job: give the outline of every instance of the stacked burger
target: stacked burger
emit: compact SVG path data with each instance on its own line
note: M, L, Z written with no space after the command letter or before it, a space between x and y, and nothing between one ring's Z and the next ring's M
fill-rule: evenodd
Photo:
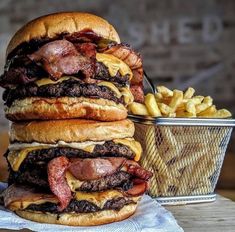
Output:
M122 220L133 214L142 195L146 192L152 173L142 168L138 163L142 150L140 144L133 139L134 131L134 125L127 117L127 106L134 100L143 101L142 80L143 73L141 57L128 46L121 44L117 32L107 21L94 15L83 13L59 13L41 17L30 22L19 30L8 44L5 71L0 80L0 85L5 88L3 96L6 107L6 117L13 122L10 131L10 144L6 156L9 166L9 186L5 191L3 195L5 207L15 212L20 216L34 221L70 225L97 225Z

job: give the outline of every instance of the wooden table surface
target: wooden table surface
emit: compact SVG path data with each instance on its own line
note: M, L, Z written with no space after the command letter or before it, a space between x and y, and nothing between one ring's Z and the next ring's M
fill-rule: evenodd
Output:
M167 209L172 212L178 223L184 230L186 232L235 232L235 202L234 202L219 195L217 195L217 201L210 203L196 204L177 206L166 206Z

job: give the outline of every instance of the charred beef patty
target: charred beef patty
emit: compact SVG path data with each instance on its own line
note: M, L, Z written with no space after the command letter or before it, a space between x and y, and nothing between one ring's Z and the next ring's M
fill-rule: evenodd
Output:
M124 157L128 159L134 159L134 154L130 148L124 145L120 144L116 144L111 141L107 141L102 145L96 145L92 153L84 151L84 150L65 147L60 147L44 149L35 150L30 152L22 163L18 172L14 172L11 168L9 163L10 172L9 179L9 183L18 183L22 184L27 183L35 186L39 186L43 188L48 188L47 171L47 166L48 162L57 157L61 156L65 156L68 158L82 158L113 157ZM96 183L86 184L83 185L84 191L88 188L95 189L102 189L107 188L110 182L115 183L116 187L119 183L123 183L123 180L128 180L130 175L122 174L123 173L115 175L109 179L102 181L101 179L100 183ZM8 152L5 155L7 158Z
M125 192L133 186L131 174L127 173L123 171L120 171L113 174L96 180L88 181L84 181L80 188L76 189L78 191L84 191L91 192L102 191L115 188L119 188L124 190ZM9 185L14 183L30 185L38 188L42 188L45 190L49 188L48 178L47 175L47 170L45 164L43 167L33 166L33 165L26 171L21 171L15 172L11 170L10 169L8 184L9 182Z
M13 102L17 99L23 99L29 97L43 97L47 98L62 97L79 97L84 96L82 97L97 98L102 98L114 101L115 102L124 104L123 97L117 98L112 90L105 86L98 86L97 84L93 84L83 83L78 80L70 79L57 84L50 84L38 87L36 84L32 83L22 86L20 86L14 89L6 89L3 94L3 99L9 108Z
M20 167L19 171L15 172L11 169L10 164L8 164L10 172L9 177L9 183L18 183L22 184L27 183L35 186L39 186L43 188L48 188L47 173L47 165L49 161L57 157L61 156L65 156L68 158L85 158L90 157L88 158L107 157L124 157L128 159L134 159L134 154L130 148L126 146L121 144L117 144L111 141L107 141L102 145L97 144L94 149L92 153L84 151L84 150L65 147L60 147L44 149L35 150L30 152L22 163ZM118 177L113 177L115 182L117 178L123 179L125 177L119 174ZM7 158L8 152L5 155ZM102 188L100 184L101 189L105 187L103 186ZM97 187L95 188L99 187L99 183Z
M34 150L28 153L27 157L26 157L21 165L20 170L22 171L27 170L27 166L37 164L37 163L42 164L46 164L51 160L55 158L60 156L64 156L68 158L87 158L108 157L123 157L129 159L134 159L134 153L129 147L122 144L117 144L112 141L106 141L103 145L99 144L95 145L93 152L89 152L79 149L72 148L66 147L61 147L49 148ZM9 150L5 155L6 158L9 152Z
M125 206L123 205L134 203L133 201L129 199L125 199L124 197L119 197L107 201L104 206L105 207L101 208L94 204L88 201L84 200L79 201L74 199L70 202L68 206L63 212L59 212L57 209L57 205L58 204L49 202L38 205L36 204L32 204L27 207L26 210L38 211L43 212L56 213L54 214L67 213L73 212L80 213L88 213L95 212L103 210L119 210Z
M118 71L116 75L112 77L110 75L108 69L103 63L97 62L96 63L96 73L94 77L94 79L100 80L104 80L117 83L120 85L127 85L129 81L129 75L127 75L121 76L120 72Z

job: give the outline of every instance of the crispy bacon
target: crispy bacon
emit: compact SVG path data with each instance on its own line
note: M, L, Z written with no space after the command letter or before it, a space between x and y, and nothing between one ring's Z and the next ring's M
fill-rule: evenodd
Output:
M75 44L76 49L83 55L90 58L94 58L93 59L95 62L96 50L96 45L92 43L82 43L80 44Z
M142 84L137 84L139 85L131 85L130 89L133 95L136 102L143 103L144 101L144 94Z
M60 203L59 210L65 209L69 203L72 197L71 191L66 181L65 174L67 170L76 178L81 181L87 181L99 179L112 174L118 171L125 171L133 176L133 187L124 193L128 195L134 196L138 196L142 194L147 190L148 186L148 180L152 177L152 173L146 170L140 166L137 162L120 157L102 158L96 158L92 159L88 158L84 159L76 158L69 160L65 157L61 156L53 159L48 164L48 180L50 187L51 191L56 195Z
M124 61L130 68L133 72L134 77L133 75L132 83L141 83L143 79L143 70L142 59L140 55L141 54L136 53L133 49L126 45L122 44L113 44L113 45L108 48L108 49L104 51L104 53L109 54L111 54L120 59Z
M50 74L52 78L56 80L60 78L63 74L70 75L78 73L80 71L87 77L91 77L94 73L95 68L95 64L90 58L95 51L94 45L93 47L89 44L83 44L80 48L83 53L78 52L75 46L70 42L66 40L55 40L57 41L50 42L42 46L39 50L27 56L32 60L43 66L46 71ZM92 54L92 49L94 50Z
M107 159L101 158L92 159L86 158L88 159L81 159L77 158L71 160L71 163L68 170L73 174L73 176L80 180L93 180L101 178L105 176L110 175L116 172L124 162L125 158L113 157L111 158L105 158Z
M107 50L102 51L107 54L111 54L122 60L129 66L133 73L133 77L131 80L131 91L134 97L135 101L142 103L144 101L143 84L143 67L142 60L141 56L128 46L123 44L112 44L114 45L108 47Z
M149 180L152 176L153 175L152 172L149 171L140 166L138 163L132 160L124 160L126 161L122 164L126 167L126 172L127 172L132 175L142 180L146 180L145 181Z
M65 173L67 169L69 166L69 161L66 157L62 156L55 158L49 162L47 168L48 176L48 180L51 191L56 195L60 203L58 210L61 211L65 209L68 205L72 197L71 191L69 185L68 185L65 177Z
M153 175L152 172L151 172L147 170L146 170L140 166L134 165L130 164L132 165L128 165L127 172L143 180L147 180L146 181L150 179L152 176Z
M148 183L146 181L139 179L133 179L133 183L134 183L133 187L125 192L127 195L134 196L139 196L143 194L147 191L148 187Z
M142 60L140 54L137 53L131 48L127 45L123 44L113 44L113 45L108 48L108 49L104 51L104 53L113 55L124 61L132 70L136 70L137 69L142 68Z
M3 194L5 208L6 207L10 206L13 202L19 201L22 202L26 200L30 201L34 201L42 199L50 199L54 200L55 198L56 197L51 194L39 193L32 187L20 185L13 184L6 189Z

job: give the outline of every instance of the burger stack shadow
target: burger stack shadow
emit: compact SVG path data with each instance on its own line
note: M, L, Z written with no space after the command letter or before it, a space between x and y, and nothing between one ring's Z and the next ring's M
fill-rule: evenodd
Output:
M127 106L135 100L141 102L143 98L142 82L143 76L142 60L139 55L128 46L121 43L118 35L114 28L104 19L91 14L75 12L71 13L59 13L40 17L28 23L15 34L7 47L5 71L0 78L0 84L5 90L3 96L6 117L12 121L10 132L10 145L5 155L9 166L9 174L8 187L3 194L4 206L22 217L36 222L81 226L98 225L122 220L133 214L143 194L147 191L152 173L144 169L138 164L142 151L140 144L133 139L134 131L134 125L127 117Z

